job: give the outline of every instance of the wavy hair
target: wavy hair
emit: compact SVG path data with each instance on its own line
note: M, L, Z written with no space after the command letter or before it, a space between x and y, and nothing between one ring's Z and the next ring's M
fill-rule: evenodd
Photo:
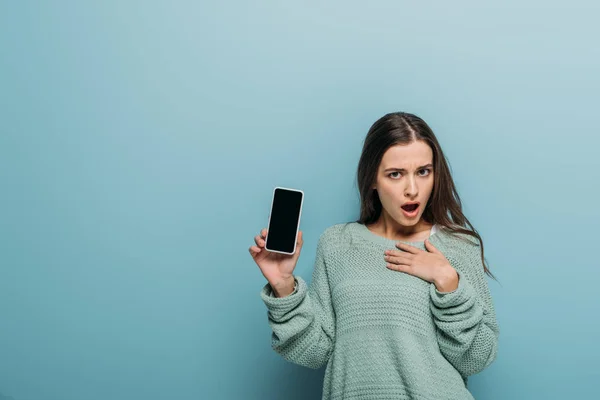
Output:
M426 142L432 150L433 156L434 186L422 216L425 221L442 227L451 233L470 235L480 242L481 258L485 273L496 279L487 266L485 260L483 242L480 235L463 213L461 201L450 172L449 164L432 130L425 121L416 115L404 112L395 112L386 114L375 122L368 131L364 143L357 170L357 180L360 197L360 217L356 222L363 224L372 224L379 219L382 209L382 205L376 190L371 188L375 182L379 166L384 154L393 145L406 145L419 140Z

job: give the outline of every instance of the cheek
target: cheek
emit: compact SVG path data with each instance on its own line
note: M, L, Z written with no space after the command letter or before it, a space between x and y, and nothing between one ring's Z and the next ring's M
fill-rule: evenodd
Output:
M384 187L384 189L378 191L379 198L383 206L389 209L391 208L395 208L400 200L401 196L397 190L395 191L388 188L387 191Z
M390 190L383 185L380 184L377 190L377 194L382 204L385 204L390 201L393 197L393 195Z
M430 194L433 190L433 182L432 182L426 186L426 192Z
M427 193L431 193L433 190L434 184L434 180L432 176L427 182L424 188Z
M380 184L378 189L378 193L381 197L388 198L392 198L397 195L397 193L398 189L393 187L393 185L390 185Z

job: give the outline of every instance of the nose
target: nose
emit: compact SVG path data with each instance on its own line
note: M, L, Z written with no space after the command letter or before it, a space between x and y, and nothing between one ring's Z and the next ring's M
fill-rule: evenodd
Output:
M411 177L407 179L407 186L405 189L405 195L408 197L412 198L416 197L418 193L418 189L415 177Z

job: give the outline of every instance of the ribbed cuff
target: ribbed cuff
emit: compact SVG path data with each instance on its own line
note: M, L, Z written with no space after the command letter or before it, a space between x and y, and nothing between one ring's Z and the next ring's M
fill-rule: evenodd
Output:
M275 297L272 293L272 288L268 282L260 291L260 296L270 312L275 319L282 316L286 313L295 308L302 302L307 292L308 286L302 277L298 276L294 276L297 283L296 291L284 297Z
M458 288L451 292L439 292L433 282L430 286L430 296L434 305L438 308L448 308L457 306L466 302L475 296L475 291L471 284L463 277L459 274Z

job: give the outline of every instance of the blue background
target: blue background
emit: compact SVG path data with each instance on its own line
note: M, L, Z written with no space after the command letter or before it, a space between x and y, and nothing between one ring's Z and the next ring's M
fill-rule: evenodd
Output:
M600 52L597 2L552 2L513 0L493 5L477 2L337 1L324 2L110 1L0 1L0 399L30 400L171 399L320 399L323 373L286 363L271 349L266 310L258 295L266 281L248 253L254 237L266 225L274 185L305 190L302 222L306 244L295 272L310 281L318 237L327 226L356 219L359 205L354 176L363 141L370 124L387 112L402 110L419 114L433 127L450 162L466 215L483 236L487 258L500 283L489 280L501 329L499 357L492 366L469 380L476 399L555 399L596 397L599 377L598 262L599 193L598 122Z

